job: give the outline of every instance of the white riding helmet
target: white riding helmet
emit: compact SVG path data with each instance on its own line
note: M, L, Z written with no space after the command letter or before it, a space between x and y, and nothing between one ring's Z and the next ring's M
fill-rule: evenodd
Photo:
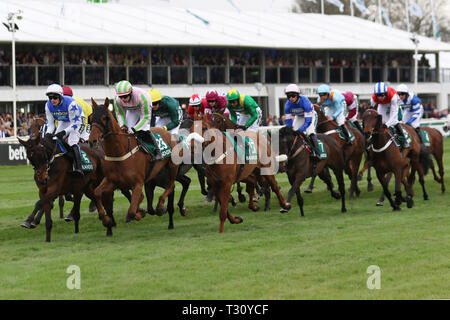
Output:
M404 84L400 84L396 89L397 92L403 92L407 93L409 92L408 87Z
M290 92L294 92L295 93L300 94L300 90L298 86L295 84L290 84L286 87L285 92L286 94Z
M47 88L46 93L47 97L48 96L52 94L58 94L61 98L62 100L63 95L63 91L62 87L58 84L52 84Z
M202 101L199 95L197 94L193 94L190 99L189 101L189 105L194 106L200 105Z

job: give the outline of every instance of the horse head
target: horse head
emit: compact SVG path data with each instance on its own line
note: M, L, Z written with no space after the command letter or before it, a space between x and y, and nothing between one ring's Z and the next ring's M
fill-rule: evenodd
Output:
M228 129L238 129L237 125L233 122L227 117L222 114L218 113L213 113L210 120L211 127L219 129L221 131L225 131Z
M108 98L106 98L104 104L100 105L97 104L94 99L91 98L92 106L92 113L89 117L88 120L91 125L91 130L89 138L89 143L91 147L99 145L100 140L109 134L113 132L119 132L120 129L114 117L111 112L108 108L110 102Z
M382 117L376 110L372 109L369 109L364 112L362 117L363 123L363 131L367 141L374 133L379 132L379 131L382 125Z
M55 149L54 147L54 142L47 142L45 138L40 140L34 139L23 140L18 138L20 144L21 144L25 147L28 160L29 160L33 167L35 175L35 180L39 183L44 185L47 183L49 176L48 172L50 167L50 160Z
M30 139L35 140L39 140L40 137L43 132L41 129L45 124L46 123L46 119L45 118L37 117L35 118L34 118L30 125L30 130L31 134L30 135Z

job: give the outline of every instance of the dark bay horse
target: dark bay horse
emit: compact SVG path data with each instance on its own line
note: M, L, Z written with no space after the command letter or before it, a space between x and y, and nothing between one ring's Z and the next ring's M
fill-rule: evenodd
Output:
M363 154L365 150L365 139L360 131L347 123L347 129L354 135L355 139L351 145L347 145L345 140L340 138L339 133L335 130L339 127L337 123L326 116L319 105L315 104L314 108L318 116L317 133L323 133L329 135L335 139L340 146L344 153L344 159L346 164L345 171L351 182L349 192L349 199L351 199L354 192L358 197L361 191L358 187L358 172ZM314 176L311 181L310 188L314 181Z
M73 168L73 161L69 152L62 152L59 147L59 143L51 137L41 138L39 143L32 139L25 142L20 140L22 144L26 145L27 151L27 158L34 167L35 175L35 180L43 186L39 190L40 199L35 205L33 212L30 217L35 215L38 211L43 209L45 213L46 229L46 241L50 243L52 225L51 212L52 204L56 197L70 193L73 197L74 204L71 213L75 223L75 233L79 233L80 205L83 194L94 200L94 186L99 184L103 176L101 169L101 155L96 151L82 144L80 149L85 152L93 164L93 170L81 177L76 176L71 173ZM112 200L113 194L110 194L107 202L111 204L107 209L112 215Z
M112 114L108 109L110 99L106 98L103 105L98 105L92 98L93 112L90 117L90 121L92 128L90 135L89 142L95 144L103 137L105 160L102 166L104 177L100 184L95 190L96 203L99 217L105 227L110 228L113 226L113 220L109 215L105 215L105 211L103 207L102 195L112 193L116 188L132 190L132 195L130 205L125 222L142 219L146 212L138 208L144 197L142 190L145 184L157 176L157 175L165 166L169 171L167 187L164 192L160 197L156 209L156 213L161 215L167 210L164 206L165 200L175 187L174 183L178 172L178 166L173 163L169 156L157 162L152 161L152 155L142 152L134 135L122 132L116 120ZM161 128L152 128L151 131L158 133L166 144L167 144L173 149L177 143L170 133Z
M243 219L237 216L233 218L228 209L232 185L237 182L241 181L247 183L247 191L250 197L250 202L249 207L253 206L253 198L255 185L258 181L250 175L258 168L264 171L265 176L272 189L276 194L283 210L289 210L290 206L284 199L280 192L280 189L271 170L273 163L274 156L271 152L271 147L265 136L249 130L238 132L239 136L251 138L256 148L257 156L256 160L243 163L240 163L236 151L222 131L212 128L206 117L201 121L195 121L191 128L191 133L186 140L191 141L191 147L194 147L194 142L198 141L201 145L203 154L209 153L206 157L206 175L220 204L220 225L219 232L223 234L224 228L224 223L227 218L233 224L241 223ZM267 159L272 161L262 162Z
M413 199L413 179L409 171L410 170L419 172L419 180L423 188L424 199L428 199L424 184L424 168L420 162L421 148L419 139L413 128L406 125L402 125L403 129L408 133L411 139L410 147L401 151L393 142L394 137L391 136L388 128L382 124L382 116L378 114L376 110L371 109L364 111L363 118L364 130L368 143L373 151L371 160L376 171L377 177L383 188L383 192L388 199L394 211L395 210L401 210L400 206L402 202L401 189L402 182L407 194L406 202L408 208L412 208L414 204ZM393 201L389 191L386 176L390 172L394 173L395 180L395 202Z
M291 187L289 191L287 201L290 202L294 194L296 194L301 216L304 216L303 201L300 190L300 187L304 180L312 176L313 167L313 163L310 157L306 142L298 131L294 131L291 126L285 126L279 130L280 148L280 154L285 154L288 158L287 163L283 163L283 171L286 171ZM343 174L345 166L343 154L339 145L335 139L327 135L321 134L316 135L323 143L327 154L327 158L318 162L316 165L315 171L326 184L331 193L334 198L341 198L341 212L346 212L345 199L345 187ZM334 194L330 175L328 171L323 169L327 167L332 169L337 179L340 196Z

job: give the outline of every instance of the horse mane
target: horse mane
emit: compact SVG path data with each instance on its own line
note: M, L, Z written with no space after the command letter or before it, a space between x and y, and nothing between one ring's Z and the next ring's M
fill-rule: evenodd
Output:
M237 129L238 126L226 116L220 113L213 113L211 117L210 123L213 123L213 118L217 117L218 118L221 120L225 128L223 129Z
M190 129L192 125L194 120L193 120L189 118L184 120L183 120L180 125L180 129Z

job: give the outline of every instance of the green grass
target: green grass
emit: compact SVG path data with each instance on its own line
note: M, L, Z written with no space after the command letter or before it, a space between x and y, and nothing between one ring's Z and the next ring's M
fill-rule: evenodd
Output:
M360 182L361 198L347 202L348 213L340 213L340 201L332 199L321 181L317 183L313 194L304 194L306 217L300 217L298 207L294 198L293 209L287 214L280 214L276 197L272 197L272 210L254 213L248 210L246 203L230 210L232 214L242 216L245 221L239 225L225 224L225 234L219 234L219 217L212 210L212 204L203 202L195 172L190 173L193 183L187 195L188 216L182 218L177 211L174 216L175 230L167 230L168 217L146 216L142 221L125 224L124 219L128 205L126 200L120 193L116 192L115 215L118 225L112 237L106 237L106 231L95 213L88 213L88 200L83 199L79 234L74 234L73 224L60 220L56 209L53 215L52 243L45 243L45 219L36 229L28 230L18 226L31 211L38 197L30 166L0 167L0 299L434 299L449 298L450 260L450 230L449 195L440 193L440 186L428 175L426 180L430 201L423 201L420 184L415 185L415 207L409 210L403 203L401 212L394 212L387 204L383 207L374 206L381 190L378 181L374 192L367 193L365 181ZM65 284L69 274L65 271L72 264L81 268L81 290L68 290ZM377 265L381 270L381 290L369 290L366 285L369 275L365 272L370 265ZM450 172L450 139L445 139L445 171ZM277 179L285 196L289 188L286 174L278 174ZM65 213L69 213L72 203L66 203ZM177 183L177 195L181 188Z

